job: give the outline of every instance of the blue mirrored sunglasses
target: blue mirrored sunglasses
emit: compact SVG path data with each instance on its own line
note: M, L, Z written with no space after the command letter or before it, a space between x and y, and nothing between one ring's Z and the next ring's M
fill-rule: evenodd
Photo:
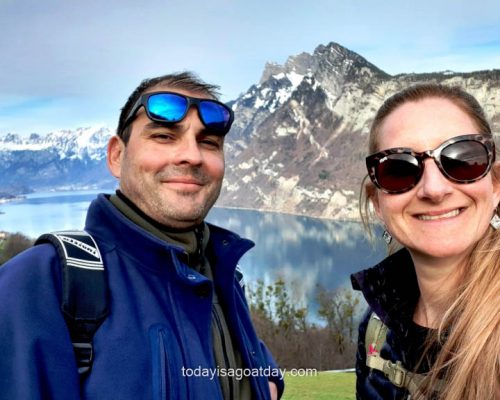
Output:
M148 118L153 121L165 124L172 124L180 121L185 118L190 107L194 106L197 108L200 119L204 126L211 131L217 134L224 135L230 130L234 117L233 111L226 105L216 100L196 98L173 92L152 92L141 96L132 108L125 121L124 128L131 123L140 107L144 106Z

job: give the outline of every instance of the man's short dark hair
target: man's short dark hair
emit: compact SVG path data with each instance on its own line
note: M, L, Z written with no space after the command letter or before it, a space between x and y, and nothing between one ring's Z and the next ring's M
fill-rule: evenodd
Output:
M198 92L206 94L213 98L218 100L220 86L204 83L196 74L186 71L184 72L169 74L153 78L143 80L138 87L134 90L121 110L117 131L117 135L127 144L132 130L132 124L128 124L125 128L125 121L132 108L143 93L153 88L167 87L170 89L181 89L194 92Z

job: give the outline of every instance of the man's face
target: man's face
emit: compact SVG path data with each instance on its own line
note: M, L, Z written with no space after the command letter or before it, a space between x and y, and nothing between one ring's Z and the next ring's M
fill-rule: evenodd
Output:
M201 223L219 196L224 173L223 137L211 133L201 122L196 108L191 107L183 120L168 127L152 121L148 118L142 106L138 112L131 126L131 133L127 146L116 136L111 139L108 148L108 165L113 175L120 180L120 189L129 199L147 215L160 223L176 229L185 229ZM178 93L199 98L212 98L206 94L178 89L173 90ZM162 87L150 91L169 90L173 89Z

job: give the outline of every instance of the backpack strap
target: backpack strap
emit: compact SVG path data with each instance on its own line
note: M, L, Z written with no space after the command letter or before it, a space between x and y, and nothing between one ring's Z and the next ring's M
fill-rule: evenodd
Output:
M236 267L235 272L235 276L239 284L244 291L246 282L245 281L243 272L239 264L237 264Z
M94 238L85 231L60 231L41 235L34 244L51 243L55 247L58 253L62 267L62 298L61 309L67 323L73 346L79 374L82 379L91 369L94 356L93 347L93 338L96 331L109 313L107 302L107 283L105 277L104 266L100 252Z
M425 374L417 374L409 371L403 367L401 361L392 362L381 357L379 352L386 340L388 329L376 314L372 312L369 320L365 337L366 359L366 364L369 368L378 370L384 373L391 383L398 387L406 388L413 397L416 394L418 389L427 377ZM439 391L443 390L443 381L438 381L434 390Z
M373 354L378 354L386 340L386 337L388 329L387 327L374 312L372 312L369 320L365 337L365 346L367 357Z

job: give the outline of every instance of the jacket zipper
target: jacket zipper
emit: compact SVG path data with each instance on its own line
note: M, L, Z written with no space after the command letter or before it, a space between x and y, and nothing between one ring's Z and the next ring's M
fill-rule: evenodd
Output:
M168 368L169 362L168 352L165 347L165 334L163 329L158 329L158 340L160 363L160 374L161 372L160 381L160 400L169 399L172 397L172 393L169 393L171 387L170 376Z

